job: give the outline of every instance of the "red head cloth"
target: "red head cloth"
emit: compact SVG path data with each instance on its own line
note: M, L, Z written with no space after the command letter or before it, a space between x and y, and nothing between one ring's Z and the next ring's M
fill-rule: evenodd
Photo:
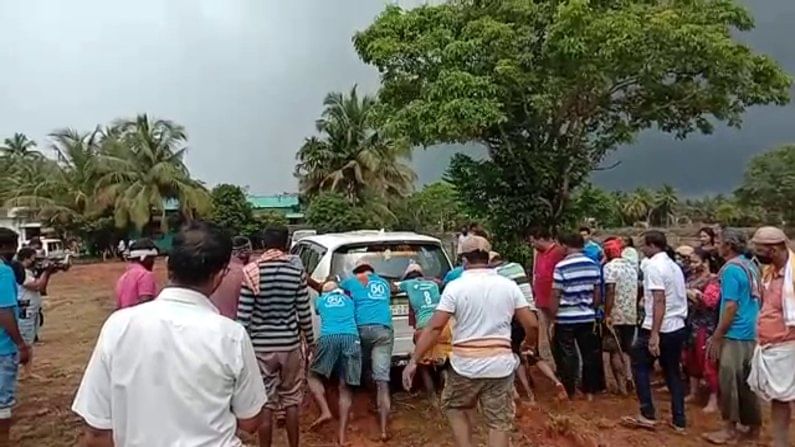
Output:
M603 248L605 255L608 259L614 259L620 257L622 253L623 248L623 242L619 239L613 239L605 242Z

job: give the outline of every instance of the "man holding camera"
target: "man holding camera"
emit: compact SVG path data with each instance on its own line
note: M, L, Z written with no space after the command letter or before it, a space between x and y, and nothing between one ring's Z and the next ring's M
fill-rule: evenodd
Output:
M37 276L33 270L37 260L37 254L35 250L29 247L23 247L17 254L17 261L24 269L24 278L18 289L18 304L19 308L18 321L20 333L27 345L32 346L38 335L42 305L42 297L45 292L48 283L55 266L51 264L42 266L42 272Z
M28 363L30 356L29 347L21 336L17 322L18 313L17 298L17 281L11 263L17 247L18 237L16 233L6 228L0 228L0 447L10 446L9 434L12 423L12 408L15 403L15 399L18 365Z

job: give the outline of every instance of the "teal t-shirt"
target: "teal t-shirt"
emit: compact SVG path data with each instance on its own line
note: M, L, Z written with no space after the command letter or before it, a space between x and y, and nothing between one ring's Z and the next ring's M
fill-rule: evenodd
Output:
M4 262L0 260L0 308L12 311L15 319L18 319L18 304L17 295L18 291L16 277L12 268ZM0 356L12 355L17 353L17 348L15 343L5 329L0 328Z
M443 283L445 286L450 282L454 280L459 278L463 274L464 270L463 266L457 266L447 272L443 279Z
M416 319L416 328L421 329L425 327L433 314L440 300L440 294L438 285L432 281L421 279L413 279L400 282L399 289L407 294L411 307L414 312Z
M375 274L369 274L367 284L363 285L356 276L350 277L344 280L340 283L340 287L348 293L352 298L355 305L355 318L358 326L371 325L383 325L392 328L391 297L390 285L383 279Z
M332 291L324 293L318 296L315 301L315 311L320 317L320 336L345 334L350 335L358 335L358 331L355 316L355 306L353 300L340 289L337 289Z
M734 319L726 334L726 339L745 341L752 341L756 339L756 329L760 303L752 295L751 279L744 268L735 264L728 264L722 271L720 276L721 292L721 302L720 311L722 315L727 302L734 300L737 304L737 311ZM755 267L746 261L741 260L753 274L758 274Z

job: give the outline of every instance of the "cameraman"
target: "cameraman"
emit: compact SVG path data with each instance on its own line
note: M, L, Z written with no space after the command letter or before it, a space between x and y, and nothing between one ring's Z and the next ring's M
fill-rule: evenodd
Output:
M35 251L35 256L32 268L30 269L34 277L38 279L43 275L46 270L41 262L37 262L43 257L43 243L40 238L37 236L30 239L27 244L27 247ZM38 343L38 329L44 325L43 307L39 306L36 316L37 319L35 337L34 341ZM46 287L47 283L39 290L41 298L48 295ZM23 281L27 275L23 273ZM53 273L51 270L49 273Z
M17 248L18 237L15 232L6 228L0 228L0 447L10 446L9 434L12 423L12 416L11 411L14 404L17 379L18 364L27 364L30 358L29 348L22 337L17 324L17 283L14 272L11 266L11 261Z
M32 345L38 334L40 318L39 317L42 306L42 297L49 281L51 275L53 271L52 267L46 268L39 276L35 275L33 270L37 259L37 252L31 247L26 247L19 250L17 254L17 261L23 266L25 275L23 283L19 287L18 297L19 307L19 326L22 337L28 345Z

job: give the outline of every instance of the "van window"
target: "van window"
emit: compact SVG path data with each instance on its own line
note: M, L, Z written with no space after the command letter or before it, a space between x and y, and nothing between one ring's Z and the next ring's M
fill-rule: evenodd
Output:
M307 274L311 276L319 263L326 250L320 246L310 243L300 243L291 250L292 254L297 255L301 261Z
M395 242L379 243L354 244L341 247L334 252L331 263L331 274L343 277L350 275L353 268L360 260L364 260L373 266L377 274L389 280L400 280L411 261L418 263L423 269L426 276L441 279L450 268L449 262L440 245L431 243Z

